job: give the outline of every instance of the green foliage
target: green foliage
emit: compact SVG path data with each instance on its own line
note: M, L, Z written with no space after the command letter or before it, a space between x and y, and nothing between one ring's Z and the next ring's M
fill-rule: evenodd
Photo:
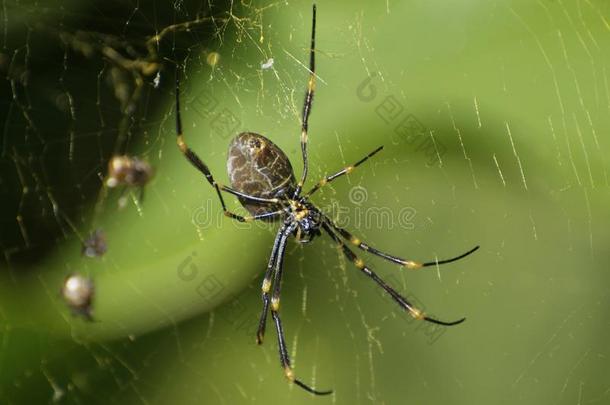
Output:
M324 190L314 199L370 245L417 260L451 257L479 243L482 249L464 261L415 273L366 257L382 277L437 317L448 320L467 316L465 324L442 331L427 329L409 319L323 237L305 246L290 245L286 261L281 311L297 377L320 388L334 388L337 403L581 403L606 399L608 274L608 159L609 97L607 84L609 8L605 3L463 1L451 4L429 2L318 4L318 84L310 124L310 182L355 161L382 143L386 149L351 175ZM7 75L0 183L7 196L3 203L1 247L5 254L0 277L0 397L5 403L49 402L55 394L60 402L241 403L325 401L288 386L278 365L274 330L269 326L264 346L256 347L253 328L261 307L259 284L273 237L272 226L238 226L223 216L212 189L181 155L174 142L172 61L184 65L184 136L222 182L226 182L225 153L232 133L216 119L221 112L234 118L235 129L262 132L286 152L300 174L299 115L307 77L305 66L310 23L310 5L271 4L267 7L214 8L218 20L169 37L158 50L164 64L157 90L148 76L133 116L121 109L117 85L135 91L131 75L111 79L113 62L98 54L86 57L70 47L56 54L44 52L45 30L36 24L36 10L27 19L8 6L8 43L19 52L2 51L1 68ZM117 209L118 192L100 192L107 158L115 152L144 156L157 171L138 206L134 190L125 209ZM63 278L74 270L92 276L97 284L93 324L71 316L58 295ZM154 21L152 9L137 11L129 4L137 29L129 31L129 15L117 17L127 42L153 35L167 25ZM109 251L100 259L81 256L81 239L98 226L105 230ZM76 113L72 119L69 107L55 125L48 99L71 93ZM208 15L207 5L187 4L190 12L167 10L164 16L184 22ZM64 11L57 17L90 19L87 10ZM18 56L23 52L15 35L34 50L29 60ZM49 71L40 70L38 56L49 59ZM31 244L26 241L17 216L26 223ZM211 51L221 56L216 67L208 64ZM98 94L105 120L98 120ZM272 57L273 67L260 69ZM362 193L354 205L355 188ZM35 76L23 82L26 71Z

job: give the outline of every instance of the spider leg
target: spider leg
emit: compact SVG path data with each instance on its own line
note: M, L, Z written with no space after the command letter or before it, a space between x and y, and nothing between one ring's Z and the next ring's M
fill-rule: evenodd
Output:
M356 256L350 248L341 240L339 236L335 234L330 226L325 222L323 222L322 226L329 235L342 249L345 256L359 269L365 274L372 279L390 295L398 305L407 311L414 319L427 321L436 324L448 326L456 325L463 322L465 318L450 322L441 321L427 316L420 310L415 307L385 282L363 262L360 258Z
M288 355L288 352L285 341L281 322L278 311L272 311L272 316L274 320L278 336L279 351L281 364L284 370L286 376L289 381L294 383L306 391L316 395L327 395L332 394L332 390L321 391L315 390L296 378L292 369Z
M253 196L243 193L216 182L213 177L207 165L189 148L184 139L182 131L182 126L180 110L180 94L179 79L176 75L176 86L175 90L176 102L176 124L177 144L180 150L189 162L204 175L206 179L215 189L223 209L225 215L241 222L244 222L265 217L266 218L277 215L282 211L278 211L272 214L262 214L265 216L241 216L230 211L226 207L221 191L224 191L249 201L277 204L279 200L275 198L270 199Z
M125 207L127 203L127 198L125 195L127 191L127 187L123 187L123 189L122 189L118 199L117 202L118 207L121 209Z
M143 186L139 186L139 189L138 202L140 205L143 204L144 196L145 195L144 191L145 187Z
M308 158L307 153L308 131L308 121L311 110L315 88L315 82L316 78L315 73L315 39L316 17L316 4L313 5L312 27L310 49L310 56L309 67L310 75L305 96L302 115L302 121L301 136L300 140L303 160L303 170L301 179L297 185L293 198L295 199L299 195L306 180L308 171Z
M328 217L324 216L325 220L332 229L336 231L344 238L360 249L394 263L404 266L409 269L417 269L430 266L450 263L461 259L471 254L480 248L478 245L466 252L458 256L446 259L422 263L410 260L407 260L378 250L363 242L346 230L338 226L331 220Z
M366 161L371 157L383 149L383 146L381 146L376 149L357 162L352 165L346 167L334 174L323 178L311 189L305 194L305 197L309 197L319 189L339 177L343 175L348 174L354 171L354 169Z
M285 211L284 210L280 210L254 215L242 216L225 210L224 212L225 216L227 216L240 222L249 222L254 220L265 219L276 217Z
M294 383L310 393L317 395L324 395L331 394L333 390L323 391L319 391L312 388L296 378L290 362L279 312L280 302L281 280L284 254L288 237L295 227L289 225L283 232L283 234L279 242L276 260L274 268L275 268L273 284L273 291L271 301L271 314L275 324L277 333L280 361L286 377L289 381Z
M260 318L257 333L257 342L260 346L263 342L270 299L269 291L270 293L272 282L272 277L274 273L274 266L276 262L278 248L282 240L286 238L284 232L288 226L284 225L277 231L268 263L267 269L263 280L261 288L263 304L263 307Z

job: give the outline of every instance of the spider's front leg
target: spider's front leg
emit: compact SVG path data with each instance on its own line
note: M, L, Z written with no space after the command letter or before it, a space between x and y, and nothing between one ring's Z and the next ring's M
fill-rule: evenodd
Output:
M308 170L308 156L307 152L308 136L308 125L309 117L313 103L313 99L315 90L316 77L315 68L315 47L316 7L314 3L312 10L312 27L310 47L309 73L310 73L307 85L302 114L302 120L301 135L300 139L303 163L303 170L301 179L298 183L294 193L293 198L297 198L300 194L307 178Z
M247 222L258 219L267 219L278 216L282 212L281 210L252 216L242 216L234 213L228 210L222 195L222 191L252 202L276 204L280 201L276 198L263 198L246 194L229 187L216 182L209 168L187 144L183 136L181 116L180 111L180 88L178 75L176 77L175 98L176 134L176 141L179 149L185 157L196 169L202 173L211 186L215 189L225 215L240 222Z
M285 238L284 234L287 227L285 223L277 232L269 259L267 268L261 287L263 306L259 322L256 339L257 339L257 344L261 345L263 342L270 299L269 293L272 285L272 278L276 261L278 249L283 238Z
M271 314L275 324L278 338L278 346L281 365L287 379L309 392L316 395L324 395L331 394L333 390L323 391L319 391L312 388L296 378L290 362L279 312L280 304L281 280L283 266L283 262L287 241L296 226L295 222L284 225L277 235L272 254L263 284L263 298L264 306L259 325L257 339L260 343L264 334L267 312L269 304L269 291L271 288L271 277L273 274L273 292L270 300L271 308ZM275 260L272 259L275 253Z
M352 173L356 168L365 162L376 154L383 149L383 146L380 146L355 163L351 165L347 166L335 173L327 176L323 178L307 192L304 196L308 198L318 190L336 179L344 175Z

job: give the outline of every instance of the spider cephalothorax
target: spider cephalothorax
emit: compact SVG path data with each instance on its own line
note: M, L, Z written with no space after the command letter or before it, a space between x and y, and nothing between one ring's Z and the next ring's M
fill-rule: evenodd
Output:
M198 169L215 189L225 215L241 222L256 220L277 221L281 223L277 231L261 288L263 305L257 333L257 343L262 344L265 331L267 316L271 312L277 333L280 359L286 378L312 394L324 395L333 392L315 390L295 377L289 357L279 312L283 262L288 238L293 235L299 242L309 242L323 230L353 264L387 293L398 305L415 319L448 326L463 322L465 318L450 322L441 321L427 316L385 282L357 256L349 245L409 269L414 269L456 261L477 250L478 246L459 256L449 259L421 263L385 253L372 247L339 226L331 219L322 213L309 199L317 190L339 177L348 174L383 148L378 147L359 161L323 178L306 193L302 193L308 170L307 142L308 138L308 120L312 104L315 85L315 33L316 9L314 5L313 13L308 82L304 101L300 139L303 162L303 172L297 184L289 159L281 149L264 136L250 132L241 133L232 140L228 152L227 166L231 187L221 185L215 181L209 169L184 141L180 116L179 93L179 84L176 80L176 126L178 146L190 163ZM222 192L227 192L237 197L251 216L238 215L228 210L224 201Z
M321 234L320 229L322 225L322 213L312 204L303 198L299 201L293 200L291 202L289 217L289 221L296 222L297 226L293 233L297 241L301 243L307 243L313 240L313 238Z

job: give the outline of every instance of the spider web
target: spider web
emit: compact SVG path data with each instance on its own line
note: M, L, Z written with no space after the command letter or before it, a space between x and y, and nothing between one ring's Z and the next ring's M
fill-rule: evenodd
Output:
M467 316L465 324L447 329L413 321L346 259L325 235L302 247L291 241L286 255L281 313L296 376L320 389L333 388L332 403L607 403L610 390L607 380L608 230L608 163L610 8L604 1L475 1L441 6L424 1L374 3L318 4L317 87L310 125L310 183L356 161L381 144L386 148L352 174L325 187L312 200L341 225L376 248L422 262L454 256L480 243L482 249L460 262L413 272L358 252L380 276L428 314L447 321ZM307 45L311 24L310 4L271 2L119 1L102 3L5 1L0 2L2 133L0 145L0 393L1 403L261 403L270 401L310 404L309 394L287 384L278 363L275 331L269 322L264 346L254 344L261 304L259 284L276 228L269 224L236 224L224 217L213 191L177 150L174 141L174 67L181 74L184 136L221 182L226 181L225 156L231 136L246 130L265 134L285 151L300 175L299 119L307 76ZM138 190L127 190L127 206L119 209L120 191L103 188L109 158L121 153L147 160L156 170L140 201ZM95 280L94 323L72 316L58 295L65 275L77 272ZM108 250L102 257L83 257L80 246L97 228L105 233ZM232 210L243 212L237 202L228 199Z

